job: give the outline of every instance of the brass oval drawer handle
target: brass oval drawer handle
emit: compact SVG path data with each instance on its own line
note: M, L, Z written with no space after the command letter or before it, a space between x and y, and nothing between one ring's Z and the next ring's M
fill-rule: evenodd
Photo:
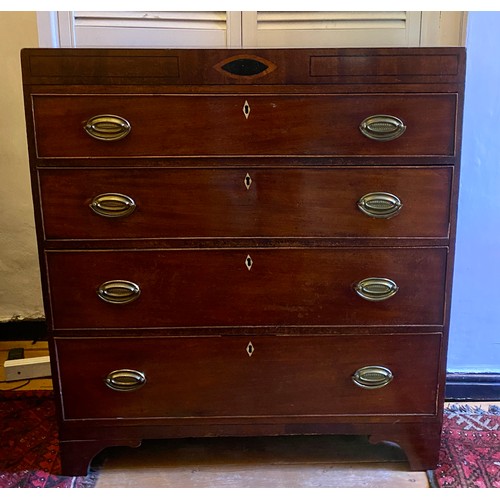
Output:
M390 369L382 366L365 366L357 370L352 377L353 382L360 387L367 389L376 389L381 388L389 384L394 378Z
M104 380L106 386L115 391L133 391L143 387L146 382L146 378L145 374L139 371L131 369L121 369L110 372Z
M378 218L383 218L387 219L393 217L399 213L403 206L401 200L394 194L383 192L375 192L371 193L367 193L358 200L357 204L359 209L364 213L371 217Z
M381 301L386 300L396 294L399 288L395 282L387 278L370 277L359 281L354 287L355 291L364 299L370 301Z
M374 115L364 119L359 126L360 131L368 138L378 141L391 141L401 136L406 131L406 126L400 118L388 115Z
M89 118L85 124L84 129L89 135L95 139L105 141L114 141L119 140L128 135L131 130L131 125L126 119L119 116L106 114L104 115L99 115Z
M135 201L130 197L126 195L118 193L103 193L94 197L89 206L97 214L104 217L124 217L129 215L134 212L136 205Z
M113 281L108 281L100 285L97 291L99 297L106 302L114 304L126 304L132 302L138 298L141 292L139 286L133 282L122 280L111 280Z

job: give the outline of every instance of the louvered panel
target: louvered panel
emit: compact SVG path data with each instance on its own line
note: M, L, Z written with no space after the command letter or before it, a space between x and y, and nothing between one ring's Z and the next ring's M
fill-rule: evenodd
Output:
M81 47L226 47L228 43L228 13L224 11L184 11L165 12L143 11L78 11L73 13L74 46Z
M173 12L137 11L78 11L74 13L76 27L117 27L177 29L226 30L226 11L209 11L199 12L187 11L183 12L177 11Z
M392 12L361 12L357 11L347 12L340 11L334 12L314 12L310 11L292 12L268 12L257 12L257 25L258 29L290 29L294 30L313 29L337 30L346 29L405 29L407 20L407 16L405 11Z
M420 42L420 32L421 12L393 11L386 12L346 11L296 11L292 12L260 11L243 13L243 45L261 47L361 47L419 46Z

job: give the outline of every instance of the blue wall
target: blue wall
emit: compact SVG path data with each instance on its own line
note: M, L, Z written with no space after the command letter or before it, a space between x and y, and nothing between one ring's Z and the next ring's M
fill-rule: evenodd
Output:
M491 372L500 373L500 12L470 12L468 17L467 52L467 68L464 115L462 162L458 216L457 240L448 361L448 372Z

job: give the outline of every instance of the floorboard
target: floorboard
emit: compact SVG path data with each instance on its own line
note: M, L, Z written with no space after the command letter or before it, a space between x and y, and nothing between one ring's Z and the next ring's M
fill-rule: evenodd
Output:
M150 441L135 449L119 448L105 450L98 459L104 461L96 488L138 487L143 488L351 488L429 488L425 472L412 472L398 447L387 445L370 445L365 438L350 436L291 436L285 437L230 438L189 439Z

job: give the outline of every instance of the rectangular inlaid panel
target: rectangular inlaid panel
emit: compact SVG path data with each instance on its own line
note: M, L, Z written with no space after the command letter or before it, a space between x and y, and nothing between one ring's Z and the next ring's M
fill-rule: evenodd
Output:
M366 77L373 76L387 76L398 75L399 77L410 76L416 77L424 75L457 75L459 68L459 58L456 54L429 55L423 59L417 55L387 55L383 56L371 55L344 57L336 55L324 55L310 56L310 72L313 77L362 76Z
M112 79L117 77L130 78L150 78L154 77L167 79L179 77L179 62L177 56L159 56L145 52L141 55L119 54L115 51L97 56L84 56L76 57L60 52L56 52L51 55L33 54L29 60L29 67L32 77L51 77L81 78L92 77L99 78L105 76Z

